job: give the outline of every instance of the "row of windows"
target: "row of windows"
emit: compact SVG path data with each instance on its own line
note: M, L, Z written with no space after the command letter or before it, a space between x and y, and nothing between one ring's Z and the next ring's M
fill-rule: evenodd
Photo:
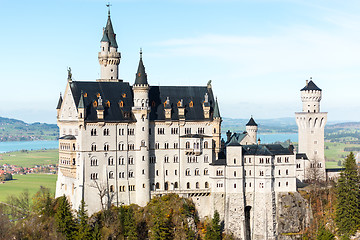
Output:
M71 147L70 143L60 143L60 147L59 145L60 150L70 150L71 148ZM75 144L74 142L72 150L75 150Z
M194 171L194 175L196 176L200 176L200 171L197 167ZM191 176L191 171L188 167L185 172L186 177L187 176ZM203 172L205 176L206 175L209 175L209 172L207 168L205 168Z
M110 135L110 131L107 127L106 129L103 129L103 134L104 136L108 136ZM129 128L127 132L128 132L128 135L135 135L135 130L133 128ZM91 129L90 132L91 136L97 136L97 129ZM119 129L119 135L123 136L125 132L124 129Z
M70 164L75 165L75 158L73 158L72 163L70 159L60 159L60 164L65 165L72 165Z
M175 183L170 183L172 184L174 189L180 188L179 187L179 186L178 182L173 182ZM160 184L158 181L155 185L154 183L154 190L156 189L160 189ZM167 182L165 182L164 186L164 190L169 190L169 183ZM186 183L186 188L189 189L191 189L191 183L189 182ZM198 189L200 188L200 183L198 182L195 183L195 188ZM209 183L207 182L204 183L204 188L209 188Z

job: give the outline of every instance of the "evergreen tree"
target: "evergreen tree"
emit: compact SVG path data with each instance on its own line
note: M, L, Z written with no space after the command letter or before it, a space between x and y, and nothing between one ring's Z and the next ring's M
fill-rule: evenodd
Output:
M325 228L323 224L319 227L317 234L316 240L331 240L335 239L334 235L328 230Z
M93 231L90 239L95 240L100 240L101 238L101 232L99 224L96 222L94 228L94 230Z
M151 239L154 240L168 240L173 239L173 229L172 218L171 214L165 215L163 211L160 207L160 204L158 204L155 209L153 221L154 223L151 229Z
M57 230L58 232L62 233L65 238L68 239L74 239L75 225L70 206L65 196L63 196L58 198L58 206L55 215L55 219Z
M219 213L217 212L219 211L215 210L213 218L209 224L207 225L206 230L205 239L208 240L221 240L222 238L222 230Z
M123 222L124 237L129 240L134 240L138 239L138 236L136 224L134 217L134 213L132 208L128 207L122 207L123 211L122 212L123 218L122 216Z
M360 180L355 158L352 152L347 156L343 164L346 169L341 173L336 186L337 201L336 206L336 215L335 220L338 230L341 235L347 234L352 235L356 232L359 227L360 221L360 190L359 188Z
M91 231L90 227L88 223L88 218L87 211L85 208L86 206L84 201L82 199L77 215L77 232L76 239L80 239L78 240L85 239L89 239L91 235Z

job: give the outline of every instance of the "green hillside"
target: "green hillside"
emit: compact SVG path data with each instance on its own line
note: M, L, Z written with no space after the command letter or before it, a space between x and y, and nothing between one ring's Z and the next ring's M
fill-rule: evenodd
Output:
M13 141L22 141L45 140L56 140L58 135L58 128L56 124L49 124L36 122L31 124L23 122L24 121L8 118L0 117L0 142Z

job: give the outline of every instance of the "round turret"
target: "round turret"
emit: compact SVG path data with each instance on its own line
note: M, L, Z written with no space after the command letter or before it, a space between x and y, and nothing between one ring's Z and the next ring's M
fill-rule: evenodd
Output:
M246 131L251 139L252 139L253 144L256 144L257 138L258 125L256 123L253 118L252 116L249 121L246 125Z
M306 86L302 89L301 90L301 99L303 103L303 107L302 111L305 112L320 112L320 103L322 96L322 90L316 86L314 82L311 79L310 82L306 81Z

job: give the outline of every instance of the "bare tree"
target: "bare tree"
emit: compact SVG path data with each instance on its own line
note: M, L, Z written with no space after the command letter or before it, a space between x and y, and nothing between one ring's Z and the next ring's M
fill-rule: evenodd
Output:
M310 164L308 167L306 172L307 172L306 177L308 182L313 184L317 186L321 184L324 181L323 170L322 168L326 166L321 166L321 162L316 156L314 159L310 160Z
M115 195L115 193L114 191L110 191L108 181L104 182L98 182L97 180L93 180L93 184L90 186L96 188L98 191L98 195L100 200L102 211L110 209L111 205Z

